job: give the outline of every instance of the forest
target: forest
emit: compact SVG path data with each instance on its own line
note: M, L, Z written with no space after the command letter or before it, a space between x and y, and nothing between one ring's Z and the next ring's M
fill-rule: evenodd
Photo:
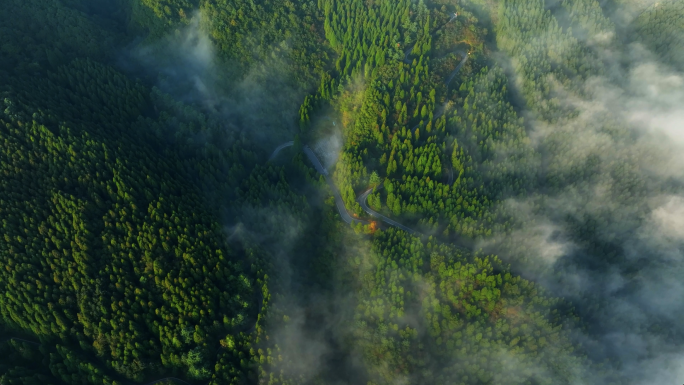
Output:
M684 251L684 140L684 5L678 0L315 0L4 0L0 5L0 206L0 384L211 385L234 384L521 384L650 385L681 381Z

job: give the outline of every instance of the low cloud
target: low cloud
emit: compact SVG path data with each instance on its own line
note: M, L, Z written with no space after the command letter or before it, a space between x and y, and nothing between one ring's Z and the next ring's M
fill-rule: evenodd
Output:
M292 138L297 131L297 112L305 94L300 84L294 83L287 60L288 45L285 41L271 49L280 53L258 62L254 62L247 68L219 55L209 34L209 24L201 12L196 12L187 25L180 28L158 41L143 41L135 44L123 53L119 62L122 67L151 81L163 92L185 102L196 106L218 118L226 129L237 130L245 133L256 142L269 148Z
M684 198L680 196L667 196L663 204L656 208L651 213L651 220L652 220L655 232L651 237L663 237L672 240L679 240L684 239Z
M341 128L335 120L327 118L329 119L323 119L319 124L327 126L329 128L323 130L320 138L315 140L314 144L311 147L320 158L321 162L325 168L329 169L336 164L342 150L343 140Z
M553 294L565 297L575 305L588 326L585 331L575 330L576 339L591 349L590 356L596 359L617 359L622 365L613 369L612 376L632 385L672 383L683 375L684 329L679 321L684 315L684 285L681 278L684 274L684 160L684 75L661 63L641 45L628 45L620 60L628 64L618 76L589 78L582 85L582 96L560 87L556 93L565 96L565 104L577 112L577 116L553 124L533 122L531 136L538 150L546 155L544 169L547 182L545 190L531 193L528 197L509 200L503 203L504 210L514 218L518 228L509 234L483 243L485 249L496 250L519 274L537 280ZM604 58L615 57L612 52Z

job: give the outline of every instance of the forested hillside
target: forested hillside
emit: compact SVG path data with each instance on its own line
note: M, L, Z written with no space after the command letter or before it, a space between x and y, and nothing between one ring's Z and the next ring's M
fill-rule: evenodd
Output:
M683 234L680 217L684 210L681 133L684 99L684 9L678 1L512 0L115 0L7 0L0 4L0 194L0 383L5 384L495 384L674 384L684 333L679 324Z
M104 30L92 16L57 2L15 3L3 13L9 43L3 47L2 110L3 159L2 204L3 234L2 311L4 326L3 348L13 359L3 364L4 381L23 383L28 381L118 383L160 378L162 374L180 376L189 380L227 377L236 382L249 372L238 356L248 350L249 338L240 334L252 330L257 317L261 289L254 286L257 274L250 266L256 261L251 252L239 246L229 246L215 209L236 216L228 203L248 198L248 191L235 190L246 176L264 174L260 170L250 171L262 153L241 134L225 131L219 120L180 103L108 65L107 57L117 52L102 52L98 42L119 41L118 25ZM33 30L20 18L31 13L47 19L46 30ZM17 334L42 346L4 339ZM223 365L215 366L214 361L225 349L229 354ZM198 134L215 140L206 144L196 140ZM232 345L220 343L224 338L236 339ZM50 27L64 35L50 34Z
M680 70L684 70L684 54L681 49L684 42L684 4L676 1L665 1L656 3L644 10L635 21L636 27L636 38L640 40L662 58L664 62Z

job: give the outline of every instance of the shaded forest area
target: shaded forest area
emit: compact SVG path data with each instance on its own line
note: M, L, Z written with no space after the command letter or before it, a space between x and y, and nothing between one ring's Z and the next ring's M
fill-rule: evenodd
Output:
M642 384L660 345L673 355L684 334L669 316L678 312L645 306L639 296L679 247L640 239L661 197L681 194L681 177L648 172L664 156L610 108L588 119L585 100L600 105L606 88L628 89L631 73L645 70L632 54L646 50L665 71L684 71L682 6L675 0L653 4L625 1L602 5L593 0L436 0L253 0L6 1L0 7L0 135L2 140L0 194L0 357L0 381L5 384L144 384L155 382L201 384L425 383L444 384ZM356 199L366 188L375 187L367 202L375 210L421 231L415 236L393 228L356 230L340 222L330 190L300 150L326 136L341 139L330 170L351 215L368 219ZM618 293L620 305L653 315L625 322L603 277L616 275L626 283ZM646 340L637 358L619 351L630 343L616 342L610 330ZM266 159L281 137L297 144L272 161ZM571 244L548 266L550 242ZM538 245L535 231L547 232ZM575 289L581 274L586 287ZM645 369L636 377L628 368Z

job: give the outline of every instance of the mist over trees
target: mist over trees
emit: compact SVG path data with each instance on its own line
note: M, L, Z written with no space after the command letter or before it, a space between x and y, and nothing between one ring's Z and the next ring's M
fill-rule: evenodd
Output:
M665 384L681 380L684 336L682 325L684 213L684 9L680 1L510 0L236 0L25 0L0 3L0 223L0 383L5 384L455 384ZM356 225L344 224L333 191L302 151L306 144L321 158ZM410 234L368 215L357 200L367 190L370 208L417 231ZM289 140L295 143L272 155L274 148Z

